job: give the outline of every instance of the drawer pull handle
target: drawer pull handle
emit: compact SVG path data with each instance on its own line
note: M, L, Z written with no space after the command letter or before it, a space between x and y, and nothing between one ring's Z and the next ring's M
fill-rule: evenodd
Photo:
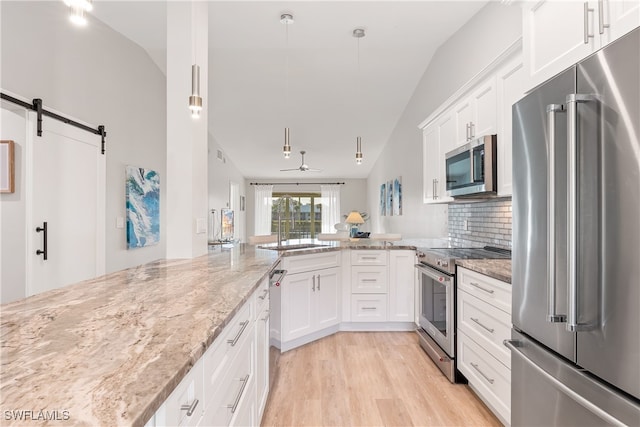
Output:
M241 336L248 325L249 323L249 319L245 321L240 323L241 327L236 336L232 339L227 340L227 343L231 345L231 346L235 346L235 345Z
M232 414L234 413L237 408L237 407L242 396L245 388L248 382L249 377L249 373L243 378L239 379L242 384L242 385L235 399L233 404L227 405L227 409L231 409Z
M470 319L477 324L486 330L491 333L494 333L494 329L488 327L479 321L479 319L470 317Z
M378 308L374 307L362 307L362 310L375 310Z
M495 379L490 378L484 373L479 369L478 365L474 363L470 363L473 368L487 381L491 384L494 384Z
M258 296L258 297L260 300L264 300L266 297L266 296L269 292L269 290L263 290L263 294L262 296Z
M362 257L361 258L361 259L366 260L377 260L377 257L373 256L364 256Z
M481 290L490 294L493 294L495 291L491 289L488 289L482 286L481 286L477 283L473 282L469 282L470 284L471 285Z
M361 279L362 282L366 282L369 283L373 282L377 282L377 279Z
M264 318L261 318L261 320L266 322L269 318L269 312L268 310L264 313L266 314Z
M192 416L197 405L198 405L199 401L198 399L194 399L192 403L191 404L181 405L181 411L187 410L187 416Z

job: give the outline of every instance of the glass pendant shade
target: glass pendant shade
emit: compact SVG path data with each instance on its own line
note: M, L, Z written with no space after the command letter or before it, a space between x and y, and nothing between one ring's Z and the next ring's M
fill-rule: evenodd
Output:
M200 88L199 84L200 76L200 70L198 65L194 64L192 67L192 94L189 98L189 108L191 112L193 118L198 118L202 109L202 99L199 94Z
M284 158L289 159L291 154L291 149L289 137L289 128L285 128L285 143L283 149Z
M356 164L358 165L362 164L363 156L361 145L361 137L357 137L357 141L356 158Z

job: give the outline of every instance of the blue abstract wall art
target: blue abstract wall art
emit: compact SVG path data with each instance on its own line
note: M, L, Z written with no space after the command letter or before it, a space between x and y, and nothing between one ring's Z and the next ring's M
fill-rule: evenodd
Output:
M127 249L149 246L158 244L160 240L160 182L158 174L154 170L130 166L126 166L126 200L127 222Z

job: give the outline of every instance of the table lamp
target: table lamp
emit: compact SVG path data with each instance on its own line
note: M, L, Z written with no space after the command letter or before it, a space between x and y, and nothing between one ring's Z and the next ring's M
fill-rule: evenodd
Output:
M348 216L345 222L349 224L351 224L350 237L355 237L358 231L358 225L364 223L364 221L362 217L359 212L355 211L351 211L348 215Z

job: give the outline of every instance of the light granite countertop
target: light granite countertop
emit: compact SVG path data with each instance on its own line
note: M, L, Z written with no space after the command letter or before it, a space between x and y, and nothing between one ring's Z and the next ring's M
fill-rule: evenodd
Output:
M1 340L0 405L2 425L83 425L87 426L110 425L142 426L157 410L268 273L278 257L348 249L415 249L415 246L380 242L343 242L321 247L282 252L257 248L249 245L219 246L211 248L208 255L186 260L161 260L110 274L0 306L0 328ZM21 411L33 420L16 420L14 411ZM36 418L51 416L58 419L45 421Z
M128 269L0 306L1 362L0 385L0 404L2 425L78 425L97 426L128 425L141 426L150 418L231 319L237 310L267 274L278 257L277 252L240 245L230 249L216 248L207 255L188 260L163 260ZM21 421L8 419L7 411L34 411L28 415L35 418L42 415L41 410L56 414L58 421Z
M456 264L460 266L468 269L505 282L511 284L512 274L512 263L510 259L470 259L466 260L456 260Z

